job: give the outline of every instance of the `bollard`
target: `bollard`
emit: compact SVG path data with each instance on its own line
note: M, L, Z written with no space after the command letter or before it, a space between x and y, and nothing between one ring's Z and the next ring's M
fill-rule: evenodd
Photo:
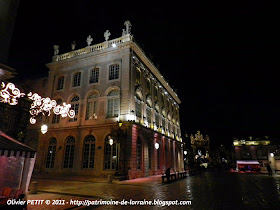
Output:
M39 183L35 181L30 184L30 189L29 193L32 194L37 194L38 184Z
M112 175L108 175L108 182L111 183L112 183L113 177Z

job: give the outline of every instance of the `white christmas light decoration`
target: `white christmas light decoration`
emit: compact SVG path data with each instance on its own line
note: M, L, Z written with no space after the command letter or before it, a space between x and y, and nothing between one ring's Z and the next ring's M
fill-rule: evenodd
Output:
M70 104L63 103L63 105L57 105L56 101L51 99L47 97L46 98L42 98L41 96L36 93L32 94L32 92L31 92L27 94L28 98L34 102L31 105L30 112L31 116L30 121L31 125L36 123L36 119L35 118L41 113L44 115L50 116L52 108L55 115L61 115L62 117L66 117L69 116L70 118L74 118L75 114L75 110L70 110L71 106ZM12 83L8 83L6 86L4 82L2 82L0 93L0 102L5 103L7 103L11 105L15 105L18 104L17 98L19 98L25 96L25 93L21 93L19 89L15 87L16 86Z
M16 105L18 103L17 98L23 97L26 94L19 92L21 91L17 88L15 86L13 83L8 83L5 87L5 83L3 81L1 87L3 88L0 92L0 102L7 103L11 105Z
M61 115L63 117L67 117L67 114L70 118L74 118L75 114L75 111L73 110L68 110L71 108L71 104L66 104L64 101L62 107L61 105L57 105L57 106L53 108L53 112L57 115Z
M70 104L63 103L63 106L59 105L57 105L56 101L49 98L43 98L36 93L32 94L31 91L28 95L29 99L33 100L33 104L32 102L31 107L30 113L32 116L30 119L30 123L35 125L36 121L35 117L40 113L41 113L44 115L50 116L52 108L54 113L54 114L59 115L63 116L61 117L66 117L67 115L71 118L74 118L75 114L75 112L74 110L70 110L71 106Z

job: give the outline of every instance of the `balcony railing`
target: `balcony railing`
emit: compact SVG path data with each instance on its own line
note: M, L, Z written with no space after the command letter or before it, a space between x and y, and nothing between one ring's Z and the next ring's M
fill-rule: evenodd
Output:
M84 48L73 51L59 55L57 55L53 56L52 61L60 61L75 57L81 55L108 48L113 47L113 44L117 45L116 46L125 42L133 40L131 35L123 35L125 36L108 41L90 46L88 46Z

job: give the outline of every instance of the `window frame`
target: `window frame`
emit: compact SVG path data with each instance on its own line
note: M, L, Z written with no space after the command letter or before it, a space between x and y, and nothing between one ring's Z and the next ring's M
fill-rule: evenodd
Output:
M121 73L121 64L118 62L114 62L116 63L112 63L108 65L107 70L107 81L109 82L116 81L120 81ZM117 66L117 65L119 66L118 73L118 78L110 79L110 70L111 66Z
M90 68L88 73L89 77L88 75L89 80L88 83L90 85L96 85L100 84L100 77L101 67L99 66L95 66L94 68ZM90 82L92 74L92 71L96 70L97 68L98 70L98 76L97 80L99 81L95 82L90 83L92 82Z
M54 168L56 155L57 141L58 140L54 137L51 137L49 140L48 148L47 153L46 161L45 165L45 168L51 169ZM50 152L51 151L53 152Z
M76 139L72 136L68 136L65 140L64 154L63 163L63 168L65 169L69 169L74 167L75 150ZM68 154L67 151L69 151L69 155L66 154Z
M87 98L86 107L86 111L85 120L90 120L95 119L95 115L97 118L99 100L100 96L98 92L96 91L92 91L94 92L89 93ZM90 103L92 104L91 109L92 115L90 116L89 117L90 113L90 109L89 105ZM93 93L95 93L96 97L92 98L89 97L95 94ZM92 117L93 115L93 119Z
M75 117L73 118L69 118L69 122L74 122L78 121L78 119L80 104L80 96L76 95L72 96L70 101L71 107L71 109L75 111ZM74 101L72 100L76 97L78 97L79 99L78 101ZM74 104L74 108L73 106Z
M117 145L114 141L113 145L110 145L109 142L109 137L111 135L109 135L107 136L106 136L104 144L104 170L116 170L117 162ZM114 155L115 154L116 159L114 162ZM109 163L108 165L107 163L108 161ZM109 169L107 166L109 165ZM110 155L107 155L108 154Z
M106 118L115 118L120 116L120 90L116 89L113 89L109 91L107 95L107 99L106 114ZM109 100L111 104L111 100L113 102L111 106L111 109L112 115L109 115ZM108 95L113 92L114 91L118 92L118 95L114 95L110 96ZM115 112L116 110L115 109L116 105L118 107L117 114Z
M87 135L84 139L83 145L82 168L85 169L94 169L95 162L96 144L96 138L92 135ZM89 145L87 155L86 152L86 145ZM86 158L87 160L84 159ZM85 162L86 161L88 162Z
M73 89L80 88L82 83L82 71L76 71L72 73L71 78L71 89ZM74 85L75 75L78 75L76 74L80 74L80 76L79 85L75 86Z
M55 91L64 91L65 87L66 77L66 75L59 75L56 79L55 85L56 83ZM62 88L61 89L57 89L58 87L58 83L60 78L63 78Z

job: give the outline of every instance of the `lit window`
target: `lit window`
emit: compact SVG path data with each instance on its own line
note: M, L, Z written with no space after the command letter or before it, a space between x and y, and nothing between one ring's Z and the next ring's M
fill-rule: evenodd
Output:
M81 72L78 72L74 74L73 79L73 87L77 87L80 86L81 78Z
M163 117L162 120L162 127L165 132L166 127L165 123L165 119Z
M99 96L97 92L93 92L95 93L90 94L88 98L87 107L86 116L86 120L95 119L95 117L97 117L98 102L98 98Z
M79 98L78 96L74 96L71 101L70 103L71 105L71 109L75 111L75 117L73 118L69 118L69 120L70 122L77 121L78 114L79 112Z
M104 152L105 159L104 164L104 168L107 169L116 169L117 155L116 143L113 143L111 146L109 143L109 136L106 137Z
M113 90L108 94L107 98L108 96L107 103L107 118L117 117L119 116L120 108L120 95L118 90Z
M62 76L58 78L57 83L57 90L62 90L64 87L64 76Z
M75 147L75 138L72 136L68 136L66 140L65 150L64 159L64 168L73 168L74 153Z
M141 101L136 99L135 98L135 103L136 113L136 117L141 118L142 116L142 112Z
M100 82L99 81L99 68L96 68L90 71L90 73L89 84L96 83Z
M139 85L141 84L141 71L140 70L136 70L136 84Z
M114 80L119 78L119 65L117 64L113 64L115 65L111 65L109 68L109 80Z
M147 120L150 125L151 123L151 110L148 106L146 110L146 112Z
M60 122L60 115L53 114L52 123L52 124L56 124ZM62 105L62 100L60 99L56 101L57 103L57 105Z
M157 113L155 113L155 122L158 129L159 127L159 114Z
M83 161L83 168L94 168L94 164L95 148L95 137L91 135L87 136L86 136L84 140L84 144Z
M146 86L146 94L150 94L151 92L151 83L149 79L147 79Z
M47 156L46 161L46 168L54 168L54 165L56 153L57 140L54 137L50 139L49 143Z
M155 92L154 95L155 93L155 100L158 100L158 88L156 87L154 88Z

